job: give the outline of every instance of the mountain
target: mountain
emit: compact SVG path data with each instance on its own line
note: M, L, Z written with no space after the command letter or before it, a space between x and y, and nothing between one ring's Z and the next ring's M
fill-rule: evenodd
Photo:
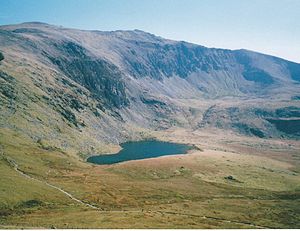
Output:
M152 131L177 127L182 127L194 130L224 129L231 130L240 134L262 138L285 138L298 139L300 135L300 64L275 57L246 50L232 50L209 48L181 41L168 40L139 30L106 32L69 29L42 23L33 22L14 25L0 26L0 102L1 112L0 129L21 133L46 148L57 148L65 150L71 150L83 155L100 151L109 144L148 137Z

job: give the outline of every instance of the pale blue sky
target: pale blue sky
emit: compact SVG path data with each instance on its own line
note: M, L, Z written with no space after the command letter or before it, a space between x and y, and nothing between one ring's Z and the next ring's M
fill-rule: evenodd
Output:
M126 30L139 29L150 32L163 37L178 40L183 40L211 47L234 49L244 48L283 57L300 63L300 0L0 0L0 25L34 21L39 21L62 26L82 29L113 30L122 29Z

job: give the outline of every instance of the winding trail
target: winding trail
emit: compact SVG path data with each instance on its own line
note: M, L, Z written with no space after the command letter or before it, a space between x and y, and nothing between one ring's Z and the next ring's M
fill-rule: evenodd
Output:
M1 150L1 145L0 148L0 153L5 161L18 173L24 177L25 177L31 180L39 182L57 190L64 194L72 200L85 206L89 207L98 211L98 212L105 213L109 212L110 213L143 213L143 210L104 210L99 207L93 205L83 201L75 197L71 194L61 188L44 181L34 178L24 172L18 168L18 164L15 161L4 156L3 150ZM229 220L221 218L208 216L199 215L195 214L183 213L167 211L155 210L153 211L149 210L144 212L158 213L162 215L163 214L179 215L183 216L196 217L203 219L209 220L213 220L225 223L230 223L240 225L247 225L251 227L263 229L271 229L274 227L269 227L256 225L250 222L246 222Z
M20 174L32 180L37 181L44 184L61 192L67 196L71 199L81 204L94 209L98 209L101 210L100 208L85 202L75 197L71 194L67 192L61 188L58 187L49 183L32 177L23 172L19 169L17 163L14 167L15 171L16 171Z
M6 157L5 157L2 152L3 159L18 173L24 177L25 177L34 181L36 181L46 185L59 191L64 194L72 200L85 206L89 207L93 209L102 210L102 209L91 204L85 202L75 197L71 194L61 188L51 184L45 181L40 180L32 177L25 173L21 170L18 168L18 164L13 160Z

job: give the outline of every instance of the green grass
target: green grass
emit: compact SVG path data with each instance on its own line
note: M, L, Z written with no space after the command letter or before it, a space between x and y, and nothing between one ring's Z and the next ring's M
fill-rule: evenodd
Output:
M1 228L25 228L36 227L49 228L53 227L62 228L255 228L248 223L264 227L285 228L299 228L299 210L300 194L297 188L299 184L299 178L292 175L284 164L261 157L248 157L239 159L240 155L236 156L232 155L230 165L226 159L220 160L214 157L202 156L201 152L197 155L189 155L174 158L168 157L158 160L148 160L114 165L109 167L91 165L83 162L73 155L54 149L46 149L37 143L33 143L28 139L8 129L2 129L0 143L6 157L0 161L0 196ZM20 170L33 177L60 187L80 199L100 207L104 211L97 211L70 200L66 195L40 182L28 179L17 173L7 162L5 158L12 159L18 163ZM234 183L223 178L230 174L245 183ZM284 179L285 184L276 182L276 176ZM260 176L260 181L253 181L255 176Z

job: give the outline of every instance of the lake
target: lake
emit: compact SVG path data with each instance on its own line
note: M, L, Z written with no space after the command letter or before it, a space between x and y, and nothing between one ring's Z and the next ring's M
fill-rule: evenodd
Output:
M88 157L87 162L101 165L108 164L112 164L126 161L143 159L152 158L169 155L181 154L185 154L194 147L184 144L180 144L160 141L152 140L150 141L136 141L126 142L119 145L123 148L116 154L107 154Z

